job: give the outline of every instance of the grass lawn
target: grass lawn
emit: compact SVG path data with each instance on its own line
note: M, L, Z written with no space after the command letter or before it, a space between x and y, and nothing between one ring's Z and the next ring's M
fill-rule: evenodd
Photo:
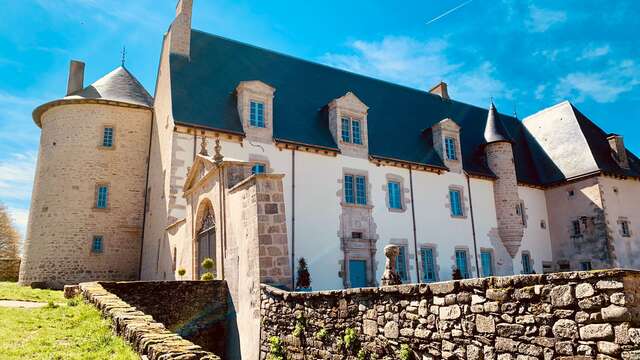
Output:
M0 299L52 301L65 304L57 307L47 307L36 309L0 308L0 356L1 360L26 359L124 359L139 359L136 353L121 339L113 334L107 321L101 318L100 314L96 309L82 301L64 301L61 291L39 290L34 290L10 283L0 283Z

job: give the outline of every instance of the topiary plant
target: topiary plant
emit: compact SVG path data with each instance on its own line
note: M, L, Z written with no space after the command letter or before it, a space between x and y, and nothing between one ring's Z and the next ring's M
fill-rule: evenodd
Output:
M303 257L299 259L297 273L296 290L300 290L305 291L311 289L311 278L307 266L306 261Z
M179 275L181 280L182 280L182 279L186 273L186 269L185 269L182 267L177 270L177 274Z
M210 281L214 280L214 275L210 272L206 272L202 274L200 280L205 281Z
M210 272L213 268L215 264L214 260L210 258L206 258L202 261L201 265L204 269Z

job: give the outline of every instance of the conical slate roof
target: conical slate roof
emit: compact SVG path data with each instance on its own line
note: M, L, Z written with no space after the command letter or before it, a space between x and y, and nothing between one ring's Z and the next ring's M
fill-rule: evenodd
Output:
M492 101L490 108L488 112L487 119L485 127L484 136L486 144L497 142L513 142L512 139L501 120L493 102Z
M153 99L138 80L125 68L120 66L82 90L76 93L65 97L64 99L95 99L110 100L137 105L153 107Z
M153 99L139 81L125 68L120 66L96 81L90 85L79 91L63 98L46 103L36 108L33 113L33 118L37 125L40 126L40 118L45 111L54 106L71 103L83 103L87 102L100 103L117 104L136 107L149 108L153 108Z

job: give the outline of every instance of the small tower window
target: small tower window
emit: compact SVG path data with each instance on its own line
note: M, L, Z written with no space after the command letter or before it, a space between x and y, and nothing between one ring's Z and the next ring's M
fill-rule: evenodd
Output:
M446 155L448 160L457 160L456 141L453 137L446 137L445 140L445 145Z
M113 147L113 143L114 129L113 127L105 127L103 130L103 137L102 146L110 148Z
M101 209L106 209L108 205L108 193L109 189L107 185L99 185L97 191L96 208Z
M630 237L631 235L629 226L629 222L625 220L621 221L620 220L620 224L623 238L624 237Z
M255 101L250 101L250 124L252 127L265 128L264 113L264 103Z
M91 251L94 253L102 253L103 251L103 236L99 235L95 235L92 240L92 244Z

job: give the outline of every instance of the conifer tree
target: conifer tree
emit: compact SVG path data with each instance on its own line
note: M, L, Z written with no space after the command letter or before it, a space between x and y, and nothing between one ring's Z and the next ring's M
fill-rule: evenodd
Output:
M305 258L300 258L299 260L297 272L296 289L307 289L311 287L311 278L307 266Z

